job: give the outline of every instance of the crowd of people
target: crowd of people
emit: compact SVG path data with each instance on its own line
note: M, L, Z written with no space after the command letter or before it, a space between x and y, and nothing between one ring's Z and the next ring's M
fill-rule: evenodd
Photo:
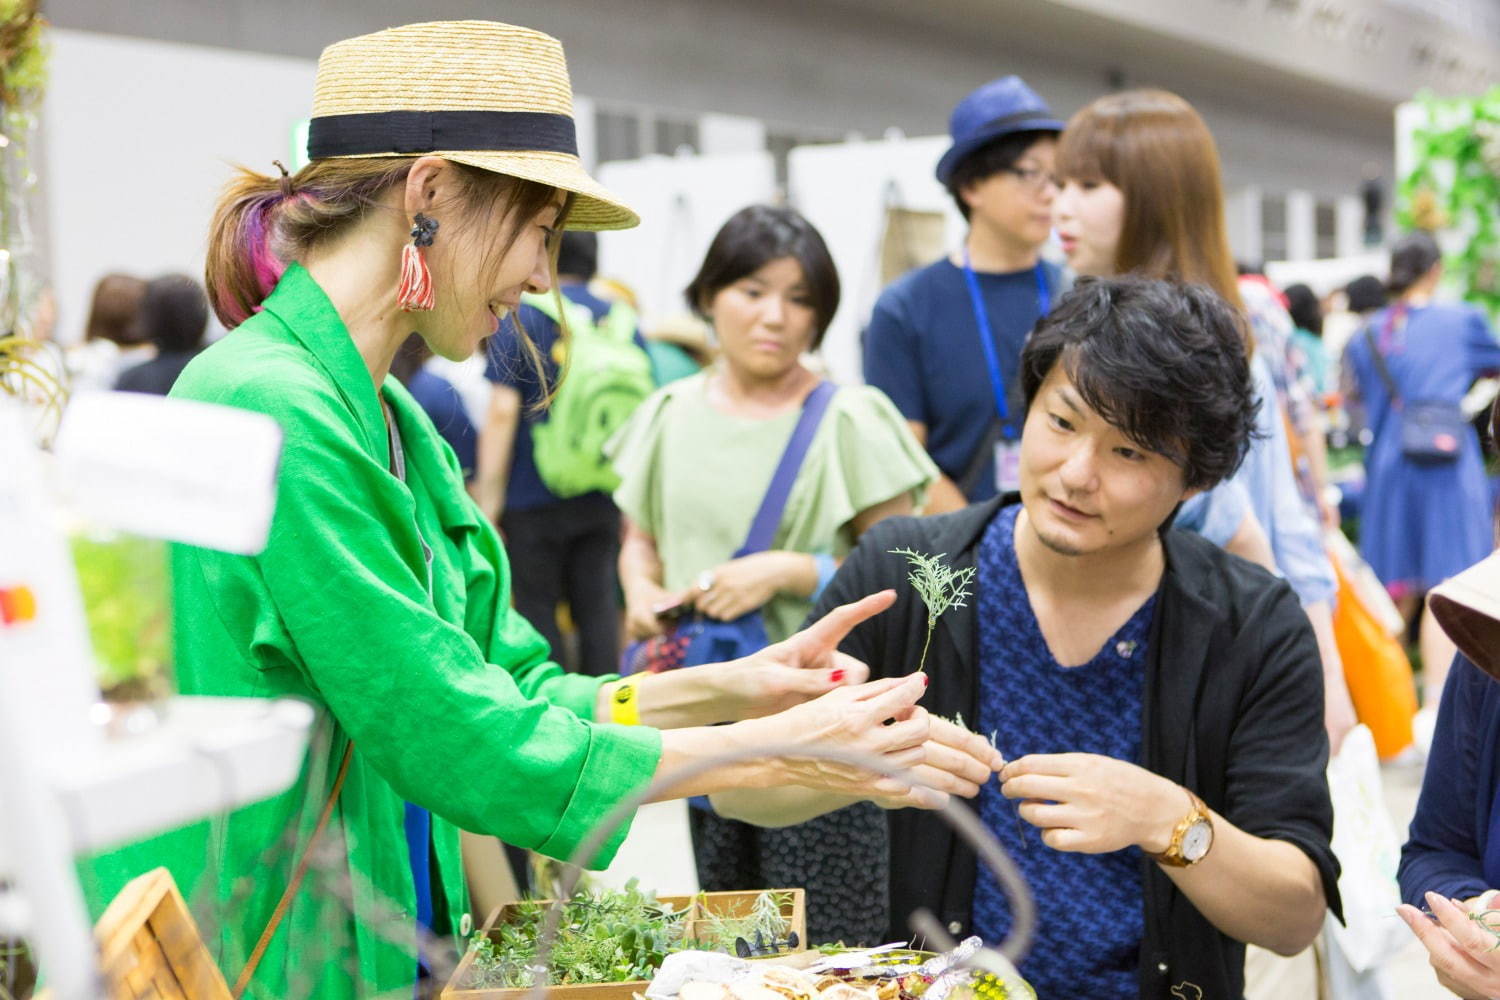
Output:
M276 519L266 552L254 559L182 548L174 556L181 684L188 693L302 696L328 711L327 766L214 834L197 827L96 860L96 890L165 859L183 884L239 901L218 954L272 994L296 964L299 936L319 933L310 907L276 935L287 878L242 881L283 827L313 839L316 814L337 804L351 866L434 934L453 933L466 906L457 829L495 836L513 847L566 857L616 804L676 767L756 743L862 749L921 776L923 789L786 753L760 767L711 766L669 794L695 797L688 816L703 889L806 888L811 939L871 944L908 936L907 915L926 906L953 932L1004 939L1012 914L970 850L925 807L964 795L1023 870L1039 904L1038 935L1021 970L1043 997L1255 996L1282 957L1304 956L1341 906L1326 767L1358 720L1335 623L1343 567L1328 535L1356 514L1359 550L1420 642L1435 719L1431 766L1402 866L1403 913L1460 996L1500 992L1488 925L1472 919L1500 888L1492 771L1500 694L1469 649L1443 686L1453 648L1424 598L1494 549L1494 510L1480 437L1462 403L1476 379L1500 369L1500 344L1480 311L1444 300L1439 246L1424 232L1397 240L1386 279L1359 278L1330 299L1301 284L1282 289L1230 254L1217 146L1190 103L1161 89L1109 93L1063 120L1017 76L986 82L954 107L937 173L967 225L953 252L894 281L861 320L864 385L830 384L815 357L840 301L840 277L820 233L791 206L749 205L723 223L683 296L708 333L711 356L644 335L628 293L599 281L596 230L631 226L635 215L585 175L560 127L491 136L469 118L446 122L449 152L416 153L380 132L378 57L410 61L408 106L431 117L523 111L561 126L570 107L522 81L567 82L557 42L524 28L470 22L402 27L332 45L321 59L308 166L290 176L239 175L215 214L206 292L188 277L101 280L83 344L69 356L76 384L165 393L270 412L288 432ZM354 912L349 938L361 987L401 985L422 972ZM910 585L905 552L939 555L973 590L936 621ZM485 353L488 405L479 416L427 360ZM1364 490L1340 503L1330 470L1329 441L1363 444ZM342 963L317 971L321 996L358 996ZM209 303L230 333L203 350Z

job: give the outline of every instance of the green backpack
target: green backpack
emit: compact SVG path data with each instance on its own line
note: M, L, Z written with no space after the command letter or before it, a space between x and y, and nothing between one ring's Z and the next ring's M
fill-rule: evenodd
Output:
M522 300L562 326L558 312L559 297L566 314L571 340L566 348L560 338L552 356L565 373L544 418L531 425L535 464L543 484L559 498L568 498L596 491L612 492L621 482L604 454L604 444L623 426L635 410L655 389L649 356L633 341L638 320L633 309L619 302L596 324L588 307L551 293L542 295L526 294Z

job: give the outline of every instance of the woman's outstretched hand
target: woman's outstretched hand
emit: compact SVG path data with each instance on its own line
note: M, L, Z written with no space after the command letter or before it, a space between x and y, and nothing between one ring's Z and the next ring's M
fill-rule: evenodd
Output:
M835 609L810 627L743 659L711 667L721 694L721 703L727 709L726 720L755 718L780 712L841 687L864 683L870 673L865 663L838 651L838 646L856 626L889 608L895 599L895 591L884 591Z
M886 767L909 773L916 785L852 764L790 754L782 759L785 783L874 800L888 807L916 806L940 809L952 793L971 797L1001 763L998 753L984 740L930 714L916 703L926 691L927 675L918 673L901 678L890 678L833 691L764 721L772 730L766 740L777 744L842 750L879 759Z

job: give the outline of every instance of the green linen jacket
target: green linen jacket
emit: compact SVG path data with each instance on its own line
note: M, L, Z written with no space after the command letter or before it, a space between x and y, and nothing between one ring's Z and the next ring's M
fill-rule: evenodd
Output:
M268 413L285 431L276 509L266 549L252 558L177 545L173 557L177 676L183 693L306 699L324 714L298 784L270 800L83 863L81 879L97 913L129 878L158 865L167 865L198 913L209 946L230 982L239 973L304 851L349 740L355 747L345 785L309 876L254 978L249 996L341 998L410 990L416 974L410 949L416 902L403 825L406 800L431 809L435 932L455 932L468 908L459 844L460 827L565 859L621 801L648 783L660 759L659 731L588 723L601 679L563 673L538 632L511 608L508 562L496 532L466 495L457 461L426 415L393 377L380 389L400 429L407 481L391 473L388 434L373 382L336 310L306 270L293 263L260 312L189 364L171 394ZM626 833L621 826L592 863L606 865Z

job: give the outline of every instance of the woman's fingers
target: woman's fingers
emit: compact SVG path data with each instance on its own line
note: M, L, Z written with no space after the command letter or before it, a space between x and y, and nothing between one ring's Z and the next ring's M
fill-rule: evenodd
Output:
M1447 898L1435 892L1427 892L1425 896L1429 908L1442 926L1460 946L1471 952L1488 951L1498 943L1495 936L1482 928L1459 906Z
M927 684L926 674L916 673L903 678L891 678L892 683L884 687L878 687L885 682L879 681L870 683L855 691L856 700L864 703L863 708L877 717L878 721L898 717L902 710L915 704L925 692Z
M897 752L908 750L915 751L911 764L920 763L926 760L925 744L928 740L929 720L926 711L918 709L910 719L879 727L875 735L876 745L872 748L875 752L887 755Z
M896 594L895 590L887 590L869 596L859 601L841 606L834 609L802 633L804 639L831 649L837 647L856 626L887 609L895 602Z

